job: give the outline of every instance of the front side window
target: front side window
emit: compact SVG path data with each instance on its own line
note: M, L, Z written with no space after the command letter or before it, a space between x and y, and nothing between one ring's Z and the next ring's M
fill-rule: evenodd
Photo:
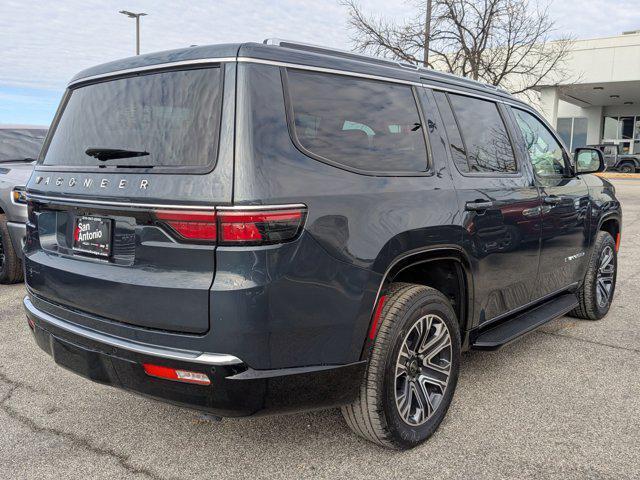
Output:
M287 81L296 138L303 150L326 161L364 172L384 172L415 173L427 171L427 150L422 125L413 91L410 86L338 75L287 69Z
M522 110L517 109L513 109L514 114L518 125L522 133L529 156L534 168L535 173L540 176L547 176L564 175L566 169L563 150L560 144L542 122L531 114Z
M458 123L465 145L469 173L516 173L517 169L515 157L509 136L497 106L494 102L453 94L449 94L450 103Z
M91 167L201 167L213 163L216 154L221 110L222 86L222 74L220 68L203 68L183 71L169 71L110 80L76 88L71 91L43 161L43 165Z

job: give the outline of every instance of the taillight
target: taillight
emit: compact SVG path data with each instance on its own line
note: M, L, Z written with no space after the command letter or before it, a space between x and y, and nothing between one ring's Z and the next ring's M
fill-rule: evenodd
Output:
M301 209L289 209L285 210L255 211L229 210L218 210L218 226L219 230L218 239L220 244L237 245L251 245L281 243L292 239L296 237L303 223L305 212Z
M301 231L306 215L306 209L302 207L281 209L268 208L263 210L259 209L241 209L221 208L214 212L167 210L159 210L154 213L157 220L166 225L181 239L193 241L216 242L221 245L260 245L280 243L294 239Z
M180 237L187 240L204 241L215 241L217 237L216 213L212 211L190 211L168 210L155 211L156 218L170 227Z

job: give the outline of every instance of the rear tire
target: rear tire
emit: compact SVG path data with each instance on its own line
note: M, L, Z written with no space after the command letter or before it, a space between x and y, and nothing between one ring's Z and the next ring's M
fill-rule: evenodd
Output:
M10 284L19 282L23 280L22 263L19 257L17 256L12 243L7 226L6 217L3 213L0 217L0 284Z
M617 253L615 249L616 245L612 236L608 232L599 231L596 236L583 283L577 294L580 304L568 315L587 320L599 320L607 314L611 305L615 291L617 271Z
M619 172L624 173L635 173L636 167L635 169L635 164L631 162L625 162L618 166L618 168Z
M400 283L391 285L381 315L380 322L358 398L353 404L342 407L342 413L349 427L359 436L383 446L398 449L413 448L428 439L436 430L444 418L451 402L458 379L460 360L460 337L458 321L449 301L443 294L432 288L420 285Z

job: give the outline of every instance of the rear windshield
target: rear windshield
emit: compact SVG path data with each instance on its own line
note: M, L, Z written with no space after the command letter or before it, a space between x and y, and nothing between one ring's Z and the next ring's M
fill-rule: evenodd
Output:
M216 155L221 111L222 77L221 68L205 68L193 70L172 71L128 77L89 85L72 90L43 160L44 165L93 167L98 166L191 168L212 165Z
M37 157L42 146L47 130L45 129L34 129L13 128L9 129L0 129L0 162L15 160L33 159Z

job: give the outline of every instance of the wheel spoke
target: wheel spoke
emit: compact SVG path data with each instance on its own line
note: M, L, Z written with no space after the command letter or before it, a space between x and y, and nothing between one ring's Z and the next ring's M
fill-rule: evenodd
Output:
M427 315L418 322L421 326L421 334L419 343L417 344L416 353L422 353L429 342L431 327L432 329L433 318L431 315Z
M424 401L427 410L426 414L429 418L434 411L436 407L431 399L431 395L429 392L429 382L423 379L425 377L418 377L418 385L420 388L420 392ZM444 392L444 389L441 391Z
M421 382L428 383L439 388L444 391L448 382L448 371L444 372L430 367L423 367L418 378Z
M397 395L396 401L400 415L407 421L410 410L412 401L412 392L410 388L409 381L405 379L404 383L403 392L399 395Z
M443 326L442 330L438 331L437 334L434 338L428 345L424 353L425 363L432 363L432 359L437 356L445 349L450 347L451 343L450 337L447 329Z
M416 423L421 424L427 417L427 413L425 409L425 403L423 398L421 395L421 389L416 382L411 382L410 386L410 390L412 393L412 407L415 406L415 412L414 416Z

